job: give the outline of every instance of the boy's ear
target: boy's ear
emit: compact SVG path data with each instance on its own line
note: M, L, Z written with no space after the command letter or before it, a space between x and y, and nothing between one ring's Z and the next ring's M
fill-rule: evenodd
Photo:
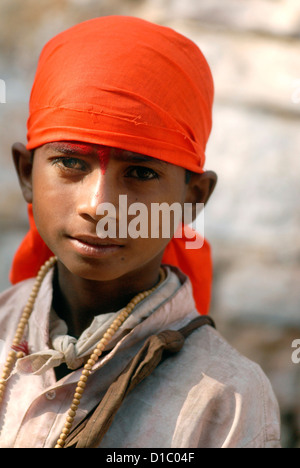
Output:
M12 147L12 153L13 159L19 180L20 185L22 190L23 196L27 203L32 203L32 172L33 162L32 153L26 149L25 145L21 143L15 143Z
M202 203L206 204L214 190L217 182L217 176L215 172L211 171L207 171L201 174L192 173L189 180L187 193L185 202L194 204L198 203Z

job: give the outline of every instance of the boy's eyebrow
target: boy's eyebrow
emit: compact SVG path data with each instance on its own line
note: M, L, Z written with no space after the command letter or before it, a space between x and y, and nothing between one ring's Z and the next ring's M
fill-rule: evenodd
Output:
M116 151L115 158L117 160L135 163L149 163L154 162L162 166L165 166L169 163L160 160L153 157L135 153L132 153L127 151L122 152L122 150L118 151Z
M72 155L77 154L85 155L92 154L93 150L92 146L86 145L73 143L61 142L54 142L46 144L46 150L55 151L64 154L68 154Z
M69 155L73 155L77 154L82 155L89 155L96 154L92 145L76 143L60 142L54 142L46 144L46 150L50 150ZM162 166L167 166L168 163L160 160L153 157L131 152L129 151L116 149L114 156L115 159L119 161L123 161L135 163L149 163L154 162Z

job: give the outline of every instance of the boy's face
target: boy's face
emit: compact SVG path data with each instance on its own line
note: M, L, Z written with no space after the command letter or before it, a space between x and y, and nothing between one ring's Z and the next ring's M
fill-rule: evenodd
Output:
M159 267L164 250L174 232L171 219L171 230L169 238L163 237L161 231L158 238L151 236L151 211L153 204L167 203L169 207L175 202L183 207L184 203L194 201L196 191L193 182L186 183L186 169L152 158L129 152L87 143L55 142L43 146L35 150L33 164L25 150L21 155L15 151L14 156L26 201L33 204L35 222L41 236L50 249L71 273L85 279L103 281L116 279L134 272L142 274L143 270ZM141 224L132 223L137 229L148 233L146 238L133 238L128 232L121 237L119 231L121 222L128 227L138 214ZM99 239L99 222L106 220L116 227L116 235L111 238ZM120 195L128 208L134 203L143 204L144 212L132 212L121 219ZM111 215L112 211L99 211L99 206L104 208L103 203L107 203L116 210L116 218L109 221L107 215ZM210 182L210 192L214 188Z

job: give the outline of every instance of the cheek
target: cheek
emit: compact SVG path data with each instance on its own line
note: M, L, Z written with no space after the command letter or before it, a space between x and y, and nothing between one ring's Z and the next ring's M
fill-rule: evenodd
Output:
M34 217L38 231L39 231L42 237L46 236L64 224L68 218L68 214L72 209L72 199L70 187L59 184L56 178L50 176L49 172L43 171L37 171L33 173L33 203L32 201Z
M125 251L120 259L123 264L127 264L131 268L140 267L147 264L154 259L162 256L165 249L170 240L166 239L146 239L139 238L135 239L129 239L127 242L127 248L123 250Z
M138 232L147 237L144 241L144 249L156 249L163 245L168 243L175 233L182 219L184 212L184 204L186 191L185 186L172 179L161 183L154 189L149 190L141 195L137 198L132 197L128 198L128 207L132 203L134 207L141 204L140 210L133 215L128 217L128 224L132 232Z
M47 237L55 235L55 231L56 232L62 231L63 225L67 218L67 214L66 207L65 203L62 203L60 198L51 194L46 190L42 192L41 196L36 196L33 201L33 212L36 226L40 234L47 244Z

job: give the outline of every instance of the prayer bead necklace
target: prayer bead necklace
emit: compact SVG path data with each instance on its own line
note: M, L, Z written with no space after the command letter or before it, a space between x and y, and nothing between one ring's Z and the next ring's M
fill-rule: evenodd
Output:
M160 268L160 280L154 287L135 296L124 309L123 308L117 317L108 328L92 353L84 366L73 397L72 403L68 412L64 426L55 446L55 448L63 448L66 440L70 432L84 391L86 387L88 378L92 374L92 369L110 341L113 336L139 303L155 291L165 278L165 272ZM25 346L22 341L25 329L27 325L35 304L36 299L44 279L51 268L55 265L57 258L52 257L42 266L37 276L29 298L21 317L13 340L12 349L9 353L5 363L0 381L0 405L3 399L8 380L11 374L17 360L23 358L26 354Z

